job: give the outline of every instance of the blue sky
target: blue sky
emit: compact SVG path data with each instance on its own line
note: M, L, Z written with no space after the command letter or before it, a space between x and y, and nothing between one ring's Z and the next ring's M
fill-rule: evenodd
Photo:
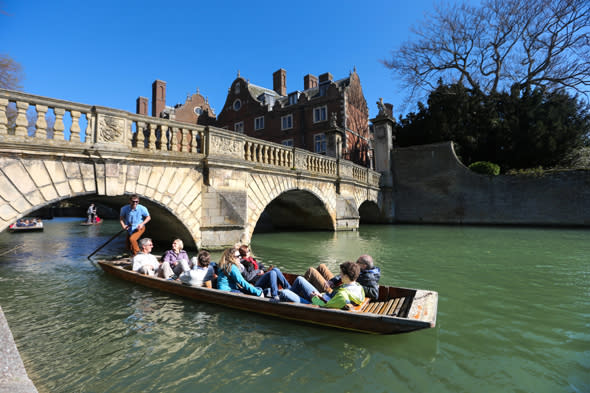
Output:
M0 53L6 53L22 65L25 76L22 84L24 92L87 104L104 106L135 112L135 100L139 95L151 98L151 83L156 79L167 81L167 105L183 103L187 95L199 88L218 114L224 105L227 90L239 71L242 76L257 85L272 88L272 73L281 67L287 71L287 91L303 90L303 76L309 73L317 76L328 71L337 79L346 77L355 66L360 77L371 116L377 115L376 101L381 97L394 105L395 116L399 117L401 105L405 95L391 73L379 62L402 42L411 38L411 26L420 23L425 13L433 8L435 0L390 1L257 1L253 2L221 1L119 1L104 0L95 2L0 0ZM413 104L402 113L415 109Z

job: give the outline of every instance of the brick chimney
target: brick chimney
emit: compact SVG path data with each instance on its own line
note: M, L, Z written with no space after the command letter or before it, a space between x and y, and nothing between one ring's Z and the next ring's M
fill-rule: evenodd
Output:
M138 114L148 116L149 99L145 97L139 97L137 98L136 103L136 113Z
M308 74L304 76L304 90L310 89L318 86L318 78L315 76L311 74Z
M286 90L287 92L286 83L286 70L285 70L281 68L273 73L273 90L282 96L286 96Z
M152 117L160 117L160 113L165 109L166 103L166 81L157 80L152 83Z
M331 73L327 72L327 73L322 74L319 76L319 80L320 84L326 82L332 81L333 79L333 77Z

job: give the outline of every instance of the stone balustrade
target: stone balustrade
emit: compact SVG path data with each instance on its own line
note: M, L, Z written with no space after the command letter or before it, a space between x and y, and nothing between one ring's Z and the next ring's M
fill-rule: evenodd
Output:
M130 153L159 154L166 152L182 155L194 155L198 158L208 157L209 161L216 157L224 160L243 161L246 165L251 164L290 169L337 179L345 179L374 188L378 188L380 174L347 161L245 136L231 131L135 114L111 108L86 105L13 91L0 89L0 143L10 143L14 145L38 145L42 148L91 147L105 151L125 151Z

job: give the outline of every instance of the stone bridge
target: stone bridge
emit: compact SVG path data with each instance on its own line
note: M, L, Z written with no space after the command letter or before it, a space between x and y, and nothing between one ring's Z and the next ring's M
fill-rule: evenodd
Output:
M255 229L281 228L292 229L356 230L360 219L377 220L380 215L380 174L350 162L260 140L213 127L206 127L135 114L110 108L87 105L0 89L0 231L16 220L62 200L72 199L82 203L93 201L117 209L127 202L130 194L138 194L153 216L147 234L155 238L167 241L174 237L182 237L187 244L199 247L218 248L240 241L248 244Z

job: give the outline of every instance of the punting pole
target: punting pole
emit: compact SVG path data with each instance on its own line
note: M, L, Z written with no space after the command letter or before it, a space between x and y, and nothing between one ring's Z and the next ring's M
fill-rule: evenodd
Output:
M127 230L125 229L123 229L121 230L110 238L110 239L98 248L86 258L90 259L94 254L95 254L109 243L123 232Z

